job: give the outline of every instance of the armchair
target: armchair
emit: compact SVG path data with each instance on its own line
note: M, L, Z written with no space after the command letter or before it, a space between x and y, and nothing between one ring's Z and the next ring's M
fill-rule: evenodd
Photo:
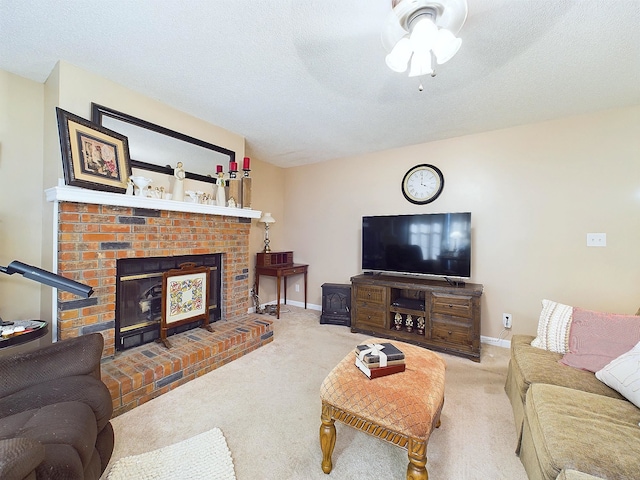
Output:
M97 480L106 468L113 450L114 436L110 420L113 409L111 396L106 386L100 379L100 361L104 344L102 334L96 333L58 342L28 353L10 355L0 359L0 478L8 480L39 479Z

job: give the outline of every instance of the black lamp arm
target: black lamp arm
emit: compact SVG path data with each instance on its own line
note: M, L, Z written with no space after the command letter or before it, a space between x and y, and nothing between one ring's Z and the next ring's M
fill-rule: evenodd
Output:
M17 261L13 261L7 266L0 266L0 272L10 275L18 273L27 278L49 286L73 293L86 298L90 296L94 293L92 287L39 268Z

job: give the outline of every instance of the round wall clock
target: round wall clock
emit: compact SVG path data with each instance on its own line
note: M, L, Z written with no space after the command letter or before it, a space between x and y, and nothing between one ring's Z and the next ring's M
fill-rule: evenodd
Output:
M421 164L413 167L406 173L402 181L402 192L405 198L410 202L416 204L426 204L434 201L442 192L444 185L444 178L442 172L435 166L428 164Z

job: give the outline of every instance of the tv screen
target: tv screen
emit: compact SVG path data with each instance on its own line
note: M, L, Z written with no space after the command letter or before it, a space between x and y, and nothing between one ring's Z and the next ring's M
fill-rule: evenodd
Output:
M423 214L386 216L364 216L362 222L362 269L366 270L442 276L470 277L471 271L471 212L459 213Z

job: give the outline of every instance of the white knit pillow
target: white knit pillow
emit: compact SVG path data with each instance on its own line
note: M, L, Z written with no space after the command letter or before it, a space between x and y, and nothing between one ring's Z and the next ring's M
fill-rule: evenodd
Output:
M573 307L545 299L542 302L542 309L539 320L537 332L537 337L532 341L531 345L538 348L562 354L566 354L569 350L568 346L569 334L573 312Z
M618 392L635 405L640 408L640 342L635 347L612 361L594 374L601 381Z

